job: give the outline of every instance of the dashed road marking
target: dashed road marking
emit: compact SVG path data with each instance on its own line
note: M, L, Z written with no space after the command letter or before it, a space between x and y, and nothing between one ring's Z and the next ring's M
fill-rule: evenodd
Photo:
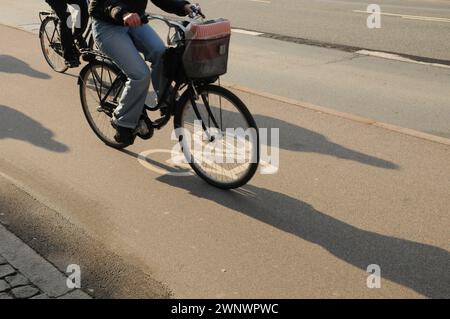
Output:
M426 61L420 61L421 57L415 57L411 56L407 57L400 54L386 52L355 48L356 47L348 47L344 45L337 45L336 49L354 53L362 55L381 58L403 62L409 63L413 63L427 66L444 68L446 69L450 69L450 64L443 64L449 62L449 61L436 60L434 63L432 59L423 59ZM284 38L280 38L276 35L260 32L247 30L243 29L233 28L231 32L253 36L259 36L272 38L284 41L286 41ZM300 43L298 44L312 45L316 45L319 43L311 43L311 41L305 41L305 43ZM288 42L294 42L289 40L288 40ZM439 63L440 61L445 63Z
M389 13L385 12L381 12L380 14L386 16L398 17L400 18L413 20L417 20L435 22L439 22L450 23L450 19L448 18L434 17L424 16L420 16L401 14ZM371 13L366 11L360 10L354 10L351 12L358 13L370 14Z
M254 2L265 4L271 4L271 1L265 0L249 0L247 1Z
M254 31L250 31L241 29L232 29L232 32L243 34L254 36L259 36L265 34L263 33Z
M395 54L377 51L372 51L363 49L363 50L356 51L355 53L368 56L381 58L398 61L417 64L443 68L450 69L450 65L446 65L437 63L432 63L428 62L418 61L411 59Z

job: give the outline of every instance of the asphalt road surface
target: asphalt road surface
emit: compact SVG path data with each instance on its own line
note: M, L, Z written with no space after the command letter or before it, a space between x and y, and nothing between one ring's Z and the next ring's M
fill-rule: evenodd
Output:
M449 297L450 246L448 210L450 199L449 147L364 124L312 111L240 91L236 92L248 105L260 128L280 128L280 169L276 175L257 174L247 187L230 192L216 190L194 176L181 177L165 153L173 147L168 126L148 142L139 141L123 153L104 146L91 131L81 111L76 82L79 69L63 74L54 73L45 63L35 34L0 25L0 172L18 182L36 200L44 203L52 211L158 282L154 296L167 296L164 287L176 297L263 297L272 298L327 297ZM268 92L443 136L449 136L449 69L364 56L341 51L234 33L229 72L225 80ZM54 218L45 219L42 211L34 211L30 224L16 222L13 227L36 232L38 240L46 240L39 251L51 260L70 263L71 248L84 241L74 235L71 245L55 245L55 238L62 236L70 240L72 232L59 227ZM36 12L46 5L41 2L2 0L0 22L34 32L38 26ZM366 285L369 264L380 265L382 273L382 289L368 289ZM105 277L125 270L101 264L102 256L98 249L88 253ZM131 267L130 282L138 286L141 276ZM280 33L277 29L263 29L234 22L237 27ZM133 285L121 286L114 286L123 295L133 291ZM442 7L448 2L425 2L421 5ZM89 250L78 247L74 251L80 255ZM14 216L0 216L8 220L14 224ZM247 6L263 4L239 1ZM38 224L46 226L45 236L39 234L43 229ZM229 15L221 8L217 16ZM220 5L227 6L233 2L221 1ZM275 19L280 26L289 22ZM344 8L349 3L334 2ZM321 11L329 7L325 1ZM358 20L363 16L351 13ZM169 174L160 171L169 167Z
M169 126L147 142L139 141L123 153L106 147L93 134L83 116L78 96L76 71L60 74L52 72L44 62L35 35L16 29L0 26L0 76L0 171L15 180L32 198L42 202L62 218L87 234L167 288L174 297L262 298L339 297L449 297L449 273L450 261L448 229L449 185L449 147L364 124L308 110L241 92L236 92L248 105L260 128L280 128L280 169L276 175L256 175L249 185L235 191L227 192L214 189L195 176L175 176L170 174L184 171L174 167L164 150L173 148ZM47 220L41 212L32 210L28 213L36 217L13 225L17 229L28 229L36 234L32 242L45 239L40 252L52 261L71 263L71 246L53 244L61 236L71 238L54 218ZM378 289L369 289L367 267L373 264L381 266L382 286ZM103 276L113 277L120 271L94 253L90 258L96 261ZM123 294L132 294L134 288L118 285L114 287ZM82 245L77 236L72 236L72 246ZM139 281L131 274L135 289L141 289ZM14 223L15 215L0 217ZM1 193L1 202L8 202L7 193ZM160 172L164 167L169 167L169 174ZM138 154L143 154L145 160L137 161ZM78 248L77 252L83 256L86 250Z
M450 68L438 67L378 58L337 50L276 40L234 32L232 38L229 71L223 80L266 92L303 101L376 120L444 137L450 137ZM41 9L49 8L42 1L26 0L19 2L12 0L3 0L4 9L0 10L0 22L34 32L40 27L37 12ZM213 12L211 16L231 16L234 26L255 29L248 25L263 14L264 4L243 0L238 2L242 8L231 10L228 4L235 1L221 1L210 6L210 1L204 1L206 12ZM415 8L436 7L439 12L445 12L445 7L450 1L402 1L396 6L407 6ZM439 50L450 43L444 38L450 35L448 31L449 23L444 23L446 33L433 33L440 38L439 43L431 45L413 45L417 49L425 48ZM398 18L399 22L417 24L421 31L417 31L414 36L422 36L430 39L434 37L423 34L427 29L422 26L428 22L432 26L441 24L430 22ZM258 14L246 15L247 26L236 23L235 15L244 17L243 11L249 6L253 6ZM328 2L307 1L317 6L317 12L326 12L330 7ZM272 19L272 25L285 25L297 20L291 19ZM161 24L152 24L158 31L164 40L166 37L166 28ZM284 4L290 9L283 11L287 18L295 9L295 1ZM329 16L334 17L350 10L332 10ZM310 28L321 30L319 21L310 21ZM367 28L352 27L348 32L366 32ZM389 43L389 31L382 38L382 43ZM334 5L348 6L348 2L334 1ZM340 34L338 31L324 32L324 36ZM283 2L272 2L277 9ZM153 5L149 5L149 11L157 11ZM338 25L352 20L345 18ZM349 34L348 39L357 39ZM403 28L402 34L410 30ZM358 43L348 42L354 46ZM402 41L392 41L398 44Z
M225 17L230 18L234 27L247 29L337 44L341 44L376 50L390 51L421 56L450 60L450 0L390 0L368 1L336 0L272 0L268 1L252 0L204 0L199 1L204 8L205 13L212 17ZM359 11L366 12L368 5L373 3L379 4L382 12L380 29L368 29L366 22L368 15Z
M230 71L223 79L263 91L304 101L385 122L445 137L450 137L450 68L442 68L367 57L363 55L268 39L260 37L235 33L233 37L230 66ZM379 1L383 12L411 16L407 17L382 15L382 29L367 29L366 24L367 15L352 11L365 10L370 2L350 1L300 1L294 0L266 1L233 0L229 1L206 0L201 2L205 12L212 17L229 17L234 27L278 34L331 43L439 59L450 60L450 1ZM149 5L149 11L160 12L153 5ZM433 20L432 17L443 17L443 20Z

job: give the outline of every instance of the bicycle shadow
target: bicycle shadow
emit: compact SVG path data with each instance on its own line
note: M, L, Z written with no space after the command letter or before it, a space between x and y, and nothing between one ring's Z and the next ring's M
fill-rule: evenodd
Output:
M386 279L411 289L422 295L432 298L450 298L450 253L441 248L408 240L375 233L358 228L320 212L307 203L284 194L252 185L247 185L240 189L232 191L224 191L213 188L196 177L179 177L168 175L162 175L157 180L170 186L185 190L191 194L203 200L214 202L229 209L243 214L296 236L313 244L319 245L337 258L366 272L368 266L372 264L380 265L382 279Z
M6 106L0 104L0 140L9 138L28 142L36 146L55 152L66 152L70 149L66 145L59 142L54 139L54 133L44 126L23 113Z
M13 73L26 75L32 77L43 79L48 79L52 78L47 74L34 69L28 64L21 60L9 55L0 55L0 73Z

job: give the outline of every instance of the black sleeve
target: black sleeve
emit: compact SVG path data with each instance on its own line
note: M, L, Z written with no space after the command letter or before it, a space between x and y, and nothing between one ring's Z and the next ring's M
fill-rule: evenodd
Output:
M121 24L123 24L123 16L129 13L128 8L126 4L119 0L106 0L104 6L105 14L113 19L117 22Z
M150 1L161 9L167 12L176 14L180 16L186 16L186 12L184 8L185 4L190 4L190 2L182 0L152 0Z

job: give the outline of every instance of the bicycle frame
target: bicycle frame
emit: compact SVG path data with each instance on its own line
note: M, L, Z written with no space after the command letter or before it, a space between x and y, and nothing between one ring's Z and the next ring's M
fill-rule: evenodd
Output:
M191 103L195 114L202 124L202 127L208 137L210 136L195 101L198 97L196 87L203 85L205 81L194 81L187 79L181 82L177 79L173 78L169 78L157 105L153 107L145 105L145 110L154 111L159 110L163 101L169 101L167 110L164 115L153 122L153 129L160 129L166 125L170 120L177 106L175 98L177 93L186 88L185 92L189 94ZM184 45L184 34L186 27L181 23L169 20L161 16L155 15L145 15L144 18L148 20L159 20L164 22L169 28L167 42L169 46L173 45L178 46ZM127 80L126 76L121 71L104 96L103 99L100 94L102 87L101 80L97 81L101 83L100 88L97 92L100 99L100 107L107 109L111 107L107 100L110 96L112 92L117 92L113 98L114 103L117 103L118 96L122 91L122 87ZM105 61L113 65L116 65L110 58L95 50L87 50L82 52L85 60L97 59ZM209 104L206 98L202 95L202 99L208 114L209 118L217 129L221 129L213 115ZM175 42L169 38L171 28L175 28L179 40ZM171 94L172 83L175 83ZM97 75L94 76L94 82ZM102 74L99 78L102 79ZM202 18L199 14L198 17Z
M100 106L106 109L110 107L109 103L107 100L112 97L113 102L117 103L119 96L118 96L122 91L124 84L127 80L126 76L121 72L115 79L102 98L100 93L103 87L102 79L104 74L95 74L93 77L97 93L100 99ZM170 99L169 108L165 114L160 118L153 122L153 128L159 129L166 125L170 121L171 117L174 112L175 104L175 99L176 93L180 91L181 84L176 84L172 96L169 97L170 91L170 85L167 85L163 92L162 97L156 106L152 107L146 105L144 109L151 111L155 111L161 109L161 101L165 100L168 96ZM112 63L109 58L107 58L102 55L97 55L97 57L108 60ZM98 87L97 83L100 83L100 87ZM91 55L96 53L90 52ZM115 92L115 94L111 93Z
M176 107L178 106L175 99L177 93L185 89L186 89L183 93L189 94L190 98L190 101L197 119L201 121L202 127L209 139L210 135L206 127L205 123L197 106L196 100L198 96L196 88L204 83L190 81L186 83L176 83L172 90L172 94L170 94L171 85L169 85L175 81L172 79L168 79L168 84L165 88L159 102L156 106L152 107L145 105L145 110L151 111L155 111L161 108L162 101L166 101L169 97L168 109L163 116L152 122L153 129L160 129L168 123L175 112ZM101 70L99 75L97 71L92 71L94 84L100 101L99 102L101 108L109 114L116 105L106 101L110 98L112 98L113 103L117 103L119 96L123 89L124 84L127 80L126 76L121 71L114 80L102 98L101 93L103 86L103 70ZM218 124L213 114L208 101L206 97L202 95L201 97L209 118L217 129L222 129ZM85 52L85 54L91 56L87 59L91 59L93 58L102 60L114 65L112 61L107 57L94 51L89 52Z

